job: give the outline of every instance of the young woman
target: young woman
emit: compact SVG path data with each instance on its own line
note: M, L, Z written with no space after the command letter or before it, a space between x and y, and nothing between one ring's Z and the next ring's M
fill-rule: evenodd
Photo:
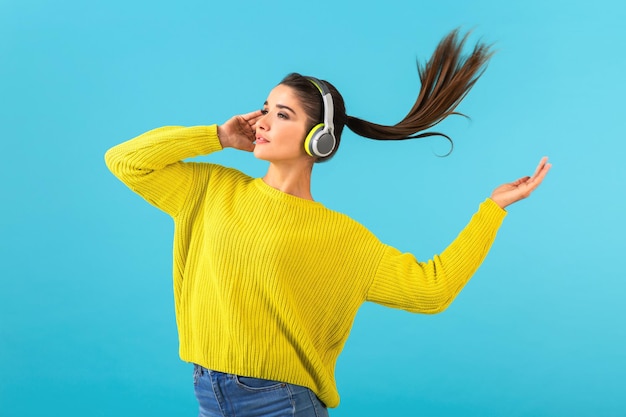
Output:
M479 43L467 58L460 58L465 38L460 40L456 31L444 38L425 67L419 67L421 90L413 108L399 124L385 127L346 115L342 97L330 83L292 73L271 91L261 110L234 117L220 126L166 127L153 130L109 150L105 157L110 170L136 193L172 216L175 224L173 266L175 307L182 359L194 364L194 382L201 416L326 416L328 407L336 407L340 401L334 378L335 362L344 345L359 306L366 301L420 313L436 313L446 309L484 259L505 216L504 207L528 196L542 181L550 167L544 157L533 175L496 188L449 247L427 262L418 262L413 256L382 243L361 224L314 201L310 187L313 164L331 158L337 150L344 125L360 136L376 139L403 139L432 135L422 132L450 115L480 75L490 55L488 47ZM254 152L255 157L270 162L264 178L252 178L236 170L209 163L182 162L187 158L209 154L227 147Z

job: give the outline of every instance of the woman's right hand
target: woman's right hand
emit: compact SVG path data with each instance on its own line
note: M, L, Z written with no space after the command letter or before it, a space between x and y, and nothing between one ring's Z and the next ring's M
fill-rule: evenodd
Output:
M254 150L255 132L255 125L257 121L262 115L262 111L258 110L247 114L234 116L223 124L218 126L217 131L220 142L223 148L229 147L250 152Z

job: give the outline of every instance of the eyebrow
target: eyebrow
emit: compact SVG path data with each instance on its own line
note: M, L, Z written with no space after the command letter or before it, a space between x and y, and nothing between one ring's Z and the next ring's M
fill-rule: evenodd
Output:
M276 107L280 109L285 109L291 111L294 115L297 114L293 109L288 106L280 104L276 104ZM264 103L264 106L268 106L268 102L266 100Z

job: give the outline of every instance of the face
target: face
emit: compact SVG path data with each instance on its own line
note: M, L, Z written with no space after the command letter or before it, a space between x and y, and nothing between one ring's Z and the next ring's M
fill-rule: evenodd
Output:
M256 145L254 151L255 157L272 162L290 162L305 161L310 162L310 157L304 150L304 140L307 133L308 120L299 99L295 95L292 88L284 85L277 85L270 93L263 107L263 116L256 122Z

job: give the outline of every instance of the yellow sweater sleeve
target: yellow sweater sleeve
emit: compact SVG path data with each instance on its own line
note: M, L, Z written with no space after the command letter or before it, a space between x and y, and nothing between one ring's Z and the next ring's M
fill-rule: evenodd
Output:
M208 154L222 149L217 133L217 125L188 127L169 126L152 130L108 150L105 156L105 161L111 172L129 187L153 205L173 216L179 213L192 189L194 178L197 173L197 164L181 162L185 159Z
M403 309L414 312L432 314L440 312L446 309L480 266L495 239L496 233L507 213L492 200L487 198L480 206L479 210L459 235L441 254L426 262L420 262L410 253L402 253L393 247L387 247L380 264L375 278L368 292L367 300L391 307Z

